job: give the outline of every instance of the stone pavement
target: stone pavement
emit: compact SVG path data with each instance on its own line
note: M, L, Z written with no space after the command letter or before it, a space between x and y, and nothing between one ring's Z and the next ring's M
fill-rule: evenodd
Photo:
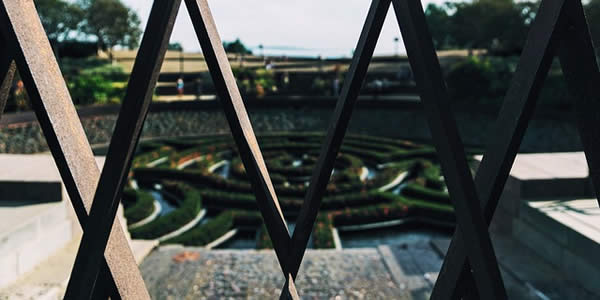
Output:
M365 248L334 250L308 250L296 281L299 294L302 299L428 299L436 279L449 243L446 237L394 245L381 245L376 248ZM273 250L207 250L199 248L176 246L163 246L151 253L142 263L141 270L153 299L274 299L278 297L284 281ZM539 257L536 253L519 243L502 235L494 235L493 241L505 286L510 299L524 300L573 299L598 299L595 295L582 288L571 278Z
M166 246L160 248L145 259L141 266L141 270L153 299L274 299L278 297L285 281L273 251L263 250L205 250L201 248L189 248ZM296 281L299 294L304 299L410 299L409 294L395 283L380 254L376 248L337 251L333 250L308 250Z

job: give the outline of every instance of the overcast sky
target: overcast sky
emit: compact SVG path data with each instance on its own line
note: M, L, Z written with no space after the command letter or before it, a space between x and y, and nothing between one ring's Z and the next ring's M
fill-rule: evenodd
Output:
M255 48L260 44L265 45L265 53L295 55L350 56L358 40L370 4L370 0L208 0L222 40L229 41L239 38L248 46ZM181 43L186 51L196 52L201 51L184 3L182 3L172 37L170 41ZM400 37L398 26L394 19L394 13L390 8L375 54L393 54L395 50L394 37ZM129 6L137 11L145 26L150 11L152 0L122 0ZM424 5L432 2L441 3L445 0L423 0ZM400 40L399 49L402 54L404 49Z

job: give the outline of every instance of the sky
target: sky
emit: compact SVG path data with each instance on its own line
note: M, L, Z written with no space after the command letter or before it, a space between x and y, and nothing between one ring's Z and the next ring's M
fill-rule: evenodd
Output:
M232 41L239 38L259 55L258 45L264 45L264 54L296 56L350 57L358 41L371 1L365 0L208 0L222 41ZM389 10L376 50L375 55L395 54L397 45L399 54L405 52L393 9ZM182 3L170 42L180 42L186 52L200 52L200 47L184 3ZM144 27L148 18L153 0L122 0L125 4L137 11ZM423 0L424 6L430 3L441 3L446 0ZM396 37L401 38L399 43L393 42Z

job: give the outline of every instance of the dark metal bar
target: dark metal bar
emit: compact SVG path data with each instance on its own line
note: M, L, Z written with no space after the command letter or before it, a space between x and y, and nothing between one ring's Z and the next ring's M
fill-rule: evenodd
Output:
M506 299L507 297L485 221L480 212L478 197L472 177L466 160L466 156L451 109L439 63L427 25L421 2L417 0L393 0L394 7L402 35L404 39L408 56L428 119L429 126L452 201L454 205L459 230L463 233L468 256L475 273L475 280L480 295L486 299Z
M219 36L209 7L206 0L186 0L186 5L192 21L215 86L218 97L223 105L223 108L247 174L251 181L255 196L284 274L289 274L288 267L285 263L289 250L290 235L263 158L245 107L234 77L226 54Z
M16 70L16 66L12 58L11 49L9 48L9 44L0 34L0 118L2 117L10 91L13 81L14 75Z
M570 0L565 6L565 11L568 20L561 37L560 47L558 52L563 73L567 82L569 92L574 100L578 129L588 164L590 177L594 186L595 195L600 204L600 132L597 128L600 124L600 91L599 87L600 75L593 45L583 8L580 1Z
M295 279L303 257L319 208L333 169L335 161L344 137L357 99L364 80L386 16L392 0L373 0L358 42L355 54L348 73L344 81L344 85L338 101L324 142L321 148L319 159L312 175L309 187L299 214L292 238L291 250L288 260L292 277Z
M154 2L145 33L134 66L108 151L90 213L65 295L65 299L89 299L92 295L97 278L100 270L102 257L110 234L110 229L115 217L124 183L130 166L153 95L153 91L157 81L161 66L180 5L182 0L166 0Z
M531 119L540 92L554 56L554 40L553 36L565 0L555 1L544 0L541 4L530 31L515 74L513 78L497 120L490 140L486 148L485 154L475 177L475 182L482 205L482 211L488 226L491 221L528 124ZM463 234L457 230L454 235L431 296L431 299L445 299L454 294L454 299L459 299L461 295L455 292L465 281L464 276L471 276L471 269L466 259Z
M62 178L79 221L83 225L87 220L87 211L90 207L99 176L99 170L72 102L51 48L32 1L1 0L0 5L0 32L9 41L14 41L14 57L28 94ZM106 260L121 296L128 299L149 299L144 283L119 222L117 219L113 224L111 237L105 254Z

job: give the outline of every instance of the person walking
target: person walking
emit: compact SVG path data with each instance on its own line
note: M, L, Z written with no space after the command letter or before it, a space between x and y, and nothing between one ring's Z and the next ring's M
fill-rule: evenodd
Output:
M180 98L184 95L184 81L182 77L179 77L177 80L176 85L179 99Z

